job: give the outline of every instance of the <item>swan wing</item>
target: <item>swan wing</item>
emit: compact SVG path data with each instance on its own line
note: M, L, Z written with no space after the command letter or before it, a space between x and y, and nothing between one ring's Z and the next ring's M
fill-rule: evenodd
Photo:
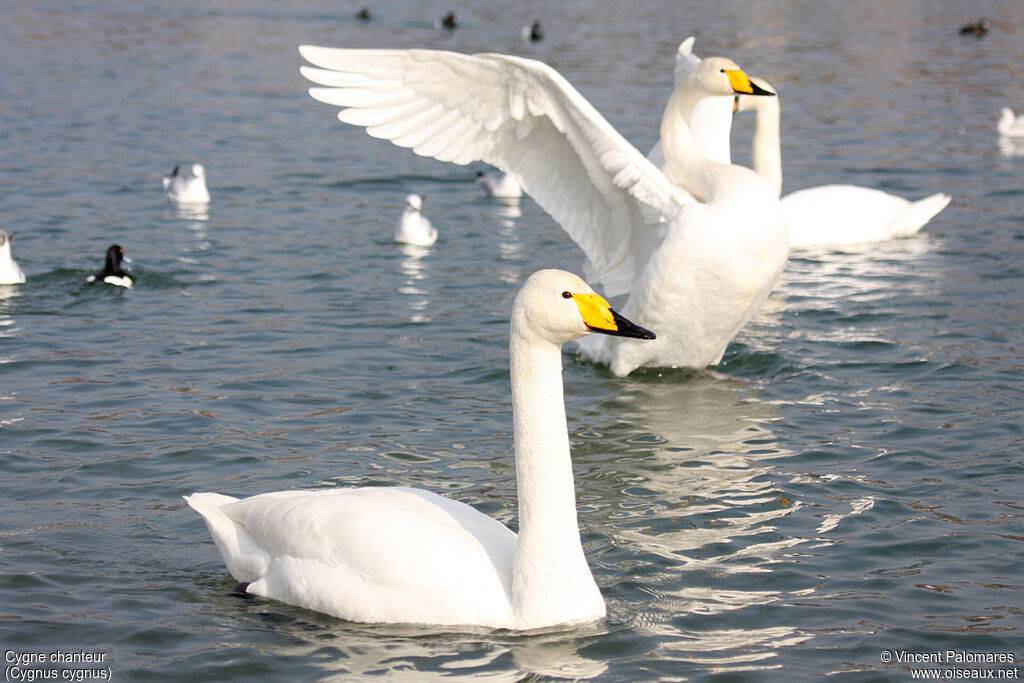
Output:
M273 492L240 500L214 493L198 493L186 498L189 505L202 515L232 576L249 583L248 592L354 621L444 624L477 624L506 625L511 617L511 572L516 535L495 520L462 503L423 490L397 487L363 488Z
M542 62L500 54L467 55L436 50L366 50L301 46L301 55L316 67L302 66L303 76L322 86L309 89L316 100L344 108L337 115L342 122L366 127L368 133L425 156L460 164L483 161L506 172L562 226L586 254L588 278L602 282L608 295L627 293L662 238L664 225L675 213L680 202L672 185L659 170L617 132L558 72Z
M797 191L780 200L790 234L790 245L796 247L881 241L912 236L946 206L951 199L949 195L938 193L914 202L876 189L850 185L826 185Z

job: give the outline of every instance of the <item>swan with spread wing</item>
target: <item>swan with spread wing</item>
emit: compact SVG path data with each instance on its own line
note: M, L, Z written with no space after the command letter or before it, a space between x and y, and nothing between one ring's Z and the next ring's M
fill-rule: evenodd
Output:
M731 340L760 306L779 276L788 255L788 237L777 197L757 174L746 168L710 160L695 145L688 123L695 106L704 98L725 95L771 95L760 90L732 60L720 57L705 58L673 89L659 128L665 164L659 169L620 135L558 72L542 62L501 54L468 55L444 51L351 49L301 46L300 52L312 66L302 66L302 75L321 86L309 89L315 99L342 108L337 118L421 155L459 164L483 161L507 173L559 223L586 255L586 277L601 284L607 296L628 295L622 313L658 334L657 341L641 343L625 338L580 342L581 354L623 376L642 366L699 368L718 363Z

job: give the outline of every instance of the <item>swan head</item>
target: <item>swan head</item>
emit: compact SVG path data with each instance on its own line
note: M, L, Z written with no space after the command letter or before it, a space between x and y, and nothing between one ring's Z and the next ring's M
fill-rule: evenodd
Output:
M196 163L191 166L191 173L193 177L198 178L203 178L205 174L205 170L202 164Z
M551 269L539 271L530 276L519 292L513 305L512 320L513 332L535 335L559 344L593 333L649 340L656 338L653 333L631 322L613 310L608 302L598 294L579 276L564 271Z
M710 57L702 60L693 70L687 80L688 85L707 96L728 95L744 95L771 96L776 93L760 87L752 82L749 76L732 60L724 57Z
M407 211L412 211L417 212L421 211L424 197L416 194L409 194L405 199L405 207Z
M778 105L777 99L738 94L734 96L734 113L749 111L758 111L772 104ZM749 77L751 84L759 88L772 95L777 95L774 87L765 80L758 77Z

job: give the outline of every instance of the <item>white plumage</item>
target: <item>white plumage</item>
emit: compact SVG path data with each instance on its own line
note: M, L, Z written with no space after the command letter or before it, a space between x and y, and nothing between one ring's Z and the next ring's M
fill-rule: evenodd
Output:
M863 243L910 237L915 234L950 202L950 195L937 193L914 202L873 188L841 184L830 184L801 190L782 197L781 202L793 247ZM777 194L781 194L782 178L780 143L780 98L759 98L738 96L737 111L754 111L757 117L753 139L752 162L754 170L764 177ZM763 88L775 91L771 85L759 78L751 78Z
M559 223L585 252L587 277L601 283L607 296L630 294L622 312L659 334L651 345L616 339L580 346L585 357L607 364L619 376L645 365L701 367L717 363L729 342L764 300L785 263L789 246L779 204L760 178L750 170L709 161L694 146L687 122L694 107L704 97L753 91L746 77L730 59L704 59L673 92L662 121L661 136L667 162L661 171L629 143L558 73L541 62L501 54L466 55L434 50L352 50L302 46L303 57L320 68L304 66L301 73L322 86L309 90L314 99L342 107L338 119L425 156L461 164L483 161L507 173Z
M689 123L694 143L699 151L710 160L726 164L731 163L731 149L730 138L735 95L708 96L695 104ZM691 36L681 42L677 49L674 67L674 87L679 88L702 60L692 52L695 38ZM660 138L647 156L650 161L663 170L665 162Z
M24 273L13 258L12 253L11 240L5 231L0 230L0 285L19 284L26 282L26 278Z
M498 199L519 199L522 195L522 190L518 183L511 177L507 174L482 171L478 171L476 177L476 183L481 189L486 197Z
M422 213L423 196L411 194L406 197L403 213L394 230L394 241L398 243L424 247L431 246L437 241L438 233L431 223Z
M606 607L584 556L577 523L574 486L563 398L560 349L563 343L593 331L647 338L652 335L620 317L576 275L550 270L537 272L525 283L512 307L509 348L520 535L467 505L423 490L401 487L383 487L273 492L241 500L215 493L196 493L185 499L203 517L231 575L248 584L245 591L355 621L529 629L599 619Z
M1000 118L997 124L997 129L1000 135L1007 137L1018 138L1024 138L1024 114L1016 116L1010 108L1005 107L1001 109Z
M163 185L168 198L172 202L182 204L206 204L210 202L210 196L206 183L205 169L202 164L194 163L187 167L175 166L171 174L163 178Z

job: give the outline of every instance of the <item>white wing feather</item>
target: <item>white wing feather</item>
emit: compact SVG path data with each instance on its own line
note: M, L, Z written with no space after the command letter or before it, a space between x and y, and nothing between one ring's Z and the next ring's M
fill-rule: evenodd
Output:
M321 86L309 89L316 100L344 108L337 117L345 123L366 127L368 133L428 157L459 164L483 161L512 176L567 232L587 256L587 276L602 283L608 296L628 293L664 236L661 230L686 200L656 167L618 133L558 72L538 61L498 54L467 55L435 50L366 50L301 46L302 57L319 68L302 66L302 75Z

